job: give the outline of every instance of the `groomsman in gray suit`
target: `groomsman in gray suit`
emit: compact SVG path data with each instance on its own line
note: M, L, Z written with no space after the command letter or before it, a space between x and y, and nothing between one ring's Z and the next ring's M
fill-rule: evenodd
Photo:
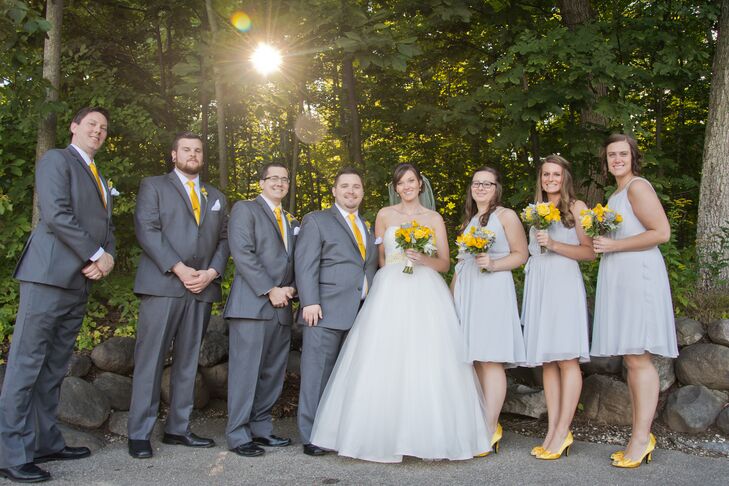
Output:
M138 193L135 220L136 235L142 251L133 289L140 298L132 398L128 421L129 453L133 458L148 458L152 456L152 449L149 441L158 413L162 372L166 354L173 342L173 361L171 373L171 402L162 442L193 447L213 447L213 440L199 437L190 431L189 418L193 408L194 388L200 345L210 316L212 303L221 299L220 277L224 273L229 254L227 242L227 205L225 196L214 187L201 181L199 175L204 163L203 142L199 135L184 131L174 139L171 154L174 168L169 174L142 179Z
M335 199L335 205L327 210L309 213L303 218L295 255L296 281L301 307L299 323L303 325L303 343L301 361L301 378L298 411L298 425L304 453L315 456L323 455L326 451L310 443L310 436L319 401L335 364L341 347L373 280L378 264L378 256L373 235L368 225L357 212L364 195L363 177L353 168L344 168L337 174L332 191Z
M228 422L226 432L229 449L242 456L251 457L265 454L261 446L280 447L290 445L290 439L278 437L273 434L271 411L282 390L289 350L292 319L291 300L295 294L294 284L293 255L298 223L281 208L281 202L288 192L290 180L288 170L281 163L270 163L262 168L259 175L261 194L253 200L237 202L232 209L229 227L229 242L236 272L224 314L229 324Z
M56 414L61 384L85 313L91 282L107 276L114 266L115 242L111 220L112 201L108 186L94 162L94 157L107 137L108 113L100 107L85 107L76 114L70 126L71 144L64 149L53 149L45 153L36 165L35 181L41 218L27 241L13 276L20 281L20 301L0 401L0 475L17 482L36 482L50 479L51 474L35 465L47 461L77 459L91 455L87 447L67 447L57 424Z

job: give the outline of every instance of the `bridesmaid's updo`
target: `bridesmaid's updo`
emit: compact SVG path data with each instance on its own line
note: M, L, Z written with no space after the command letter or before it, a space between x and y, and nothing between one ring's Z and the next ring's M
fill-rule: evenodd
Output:
M617 142L625 142L629 145L631 153L631 170L634 175L640 175L641 171L641 165L643 157L635 139L625 134L614 133L607 138L602 145L600 152L600 160L604 170L608 174L607 147L611 144Z
M545 163L552 163L558 165L562 168L562 181L560 191L560 201L558 208L561 214L561 221L566 228L573 228L575 224L575 218L571 211L572 206L577 199L575 194L570 162L558 155L554 154L546 156L542 159L538 166L535 198L535 202L548 202L547 194L543 191L541 181L542 169Z
M474 175L480 172L487 172L493 175L496 185L493 198L489 203L489 210L481 216L479 222L479 226L486 226L492 213L502 204L501 200L503 191L500 174L495 168L488 166L483 166L472 173L471 182ZM472 194L471 183L469 181L466 191L464 209L464 220L462 224L461 230L465 230L473 216L478 213L478 208Z
M419 193L422 193L424 189L423 178L420 172L414 164L408 163L399 163L395 168L393 172L392 181L393 189L395 189L400 180L408 171L412 171L420 183L420 188Z

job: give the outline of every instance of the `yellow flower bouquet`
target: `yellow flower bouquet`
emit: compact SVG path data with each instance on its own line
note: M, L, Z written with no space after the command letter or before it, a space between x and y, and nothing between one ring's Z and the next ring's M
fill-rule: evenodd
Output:
M604 235L613 231L621 224L623 220L622 216L607 205L603 206L599 202L594 208L582 210L580 214L581 217L580 222L585 234L593 238Z
M561 214L559 210L553 203L542 202L540 203L530 203L521 213L521 218L523 222L530 226L534 227L538 230L548 229L551 224L561 221ZM542 254L546 253L546 248L540 247Z
M496 234L494 232L483 227L472 226L469 231L463 233L456 238L456 243L459 248L459 254L473 254L475 255L487 253L490 248L493 244L496 238ZM487 269L481 268L481 273L486 273Z
M434 231L429 227L421 225L414 220L412 222L401 224L399 229L395 231L396 246L403 250L412 249L427 255L432 256L436 254L435 238ZM407 262L402 272L408 274L413 274L413 262L407 258Z

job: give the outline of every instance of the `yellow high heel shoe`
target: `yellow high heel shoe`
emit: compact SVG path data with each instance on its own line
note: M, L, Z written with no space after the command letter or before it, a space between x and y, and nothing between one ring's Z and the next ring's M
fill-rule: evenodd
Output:
M567 436L563 442L561 446L559 451L554 453L548 450L544 450L544 452L536 456L538 459L545 460L555 460L560 458L564 452L565 456L569 456L569 452L574 440L573 436L571 431L569 431Z
M498 453L500 441L503 435L503 429L500 423L497 423L497 428L493 435L490 443L492 450L496 453ZM486 457L492 452L490 451L477 455L476 457Z
M652 459L652 453L654 450L656 445L656 441L654 436L651 432L648 444L643 454L640 459L634 461L629 459L624 456L620 459L612 462L613 466L621 468L638 468L644 460L647 465Z
M537 456L545 452L546 450L542 445L533 447L530 453L533 456Z
M610 459L613 461L617 461L623 459L625 450L618 450L610 455Z

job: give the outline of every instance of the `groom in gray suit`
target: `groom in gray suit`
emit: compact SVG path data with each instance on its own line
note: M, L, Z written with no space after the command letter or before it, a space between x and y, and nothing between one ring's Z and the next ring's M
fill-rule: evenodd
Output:
M0 401L0 475L17 482L36 482L50 479L50 474L35 464L47 461L77 459L88 456L90 452L87 447L67 447L57 424L56 414L61 384L84 316L91 282L109 274L114 264L115 242L111 220L112 200L108 187L93 159L107 137L108 113L103 108L87 107L77 112L70 126L72 144L64 149L53 149L45 153L36 165L35 181L41 218L27 241L13 276L20 281L20 301Z
M298 425L304 453L315 456L323 455L325 451L310 442L312 427L319 401L335 364L341 347L373 280L378 264L378 256L373 235L368 225L357 212L364 195L363 181L359 172L352 168L344 168L337 174L332 191L336 204L328 210L309 213L303 218L295 255L296 281L301 307L299 323L303 325L303 343L301 361L301 378L298 411Z
M287 168L279 163L270 163L262 168L259 175L261 194L253 200L237 202L232 209L229 227L229 244L236 271L224 314L229 324L228 422L226 432L229 449L237 454L247 457L261 456L266 451L260 446L281 447L290 445L290 439L278 437L273 434L271 411L282 390L290 344L292 318L291 301L295 294L293 260L294 247L298 224L294 218L282 209L281 202L288 192L290 179Z
M148 458L152 456L152 449L149 441L158 413L162 372L166 354L174 340L171 376L171 401L163 438L163 443L197 447L213 447L213 440L199 437L190 431L189 418L193 408L194 390L200 346L210 315L212 303L221 299L220 281L228 260L226 198L220 191L200 180L199 174L203 166L203 141L199 135L185 131L175 137L171 153L174 168L169 174L142 179L139 189L135 214L135 232L142 250L133 290L140 298L132 398L128 421L129 453L133 458Z

